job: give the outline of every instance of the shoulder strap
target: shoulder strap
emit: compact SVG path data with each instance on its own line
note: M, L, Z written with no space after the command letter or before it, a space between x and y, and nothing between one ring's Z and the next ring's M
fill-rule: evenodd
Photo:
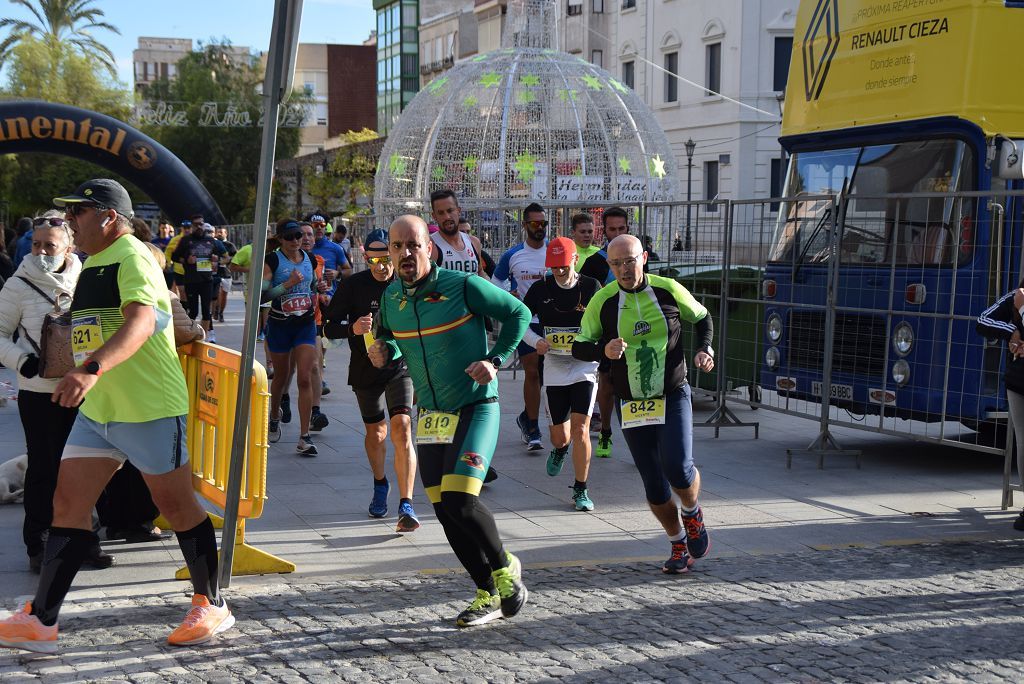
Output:
M17 276L19 280L23 281L50 303L52 306L56 304L54 299L50 297L37 286L29 280L21 276Z

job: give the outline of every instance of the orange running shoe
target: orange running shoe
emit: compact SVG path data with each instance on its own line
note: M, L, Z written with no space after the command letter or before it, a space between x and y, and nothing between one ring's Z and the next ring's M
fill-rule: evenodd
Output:
M31 615L31 602L27 602L21 611L0 622L0 646L25 650L40 653L56 654L58 628L56 624L52 626L44 626L36 616Z
M228 608L226 602L220 607L212 605L206 596L199 594L194 594L192 601L192 607L181 625L168 636L168 644L175 646L189 646L203 643L209 640L215 635L227 630L234 624L235 619Z

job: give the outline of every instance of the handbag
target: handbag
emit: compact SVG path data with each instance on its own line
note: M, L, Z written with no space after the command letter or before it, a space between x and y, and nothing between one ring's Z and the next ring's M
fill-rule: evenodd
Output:
M29 335L23 324L20 326L30 344L39 358L39 377L47 379L61 378L75 367L72 343L72 319L69 300L67 308L62 306L62 296L71 301L71 296L65 292L59 293L55 299L50 297L32 282L21 276L17 276L48 301L55 308L44 316L38 345Z

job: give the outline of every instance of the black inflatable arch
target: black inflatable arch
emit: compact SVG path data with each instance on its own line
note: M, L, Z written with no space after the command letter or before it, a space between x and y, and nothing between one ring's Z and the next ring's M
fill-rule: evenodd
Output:
M44 152L73 157L94 163L128 179L144 192L176 223L201 212L206 220L215 225L227 223L215 200L188 167L169 150L131 126L109 116L68 105L32 100L11 100L0 102L0 154L20 152ZM71 192L71 187L60 192Z

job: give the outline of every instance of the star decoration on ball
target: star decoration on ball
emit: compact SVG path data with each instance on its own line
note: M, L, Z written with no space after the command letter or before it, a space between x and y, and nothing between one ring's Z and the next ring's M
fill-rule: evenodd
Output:
M521 179L525 182L531 182L535 175L535 165L538 160L538 157L527 152L517 156L516 161L513 167Z
M480 81L480 85L484 86L485 88L496 87L502 82L502 76L495 72L488 72L481 77Z
M591 89L597 91L602 89L602 83L596 76L590 75L584 75L581 80Z
M608 82L614 89L623 94L627 94L629 89L616 79L610 78Z
M524 86L530 88L536 87L540 85L540 78L535 74L527 74L520 79L520 83Z
M617 161L618 169L624 174L630 174L631 170L631 164L630 160L626 157L620 156Z
M438 164L433 167L431 174L432 179L435 181L442 181L445 177L445 169L442 165Z
M478 98L472 95L468 95L462 102L463 105L467 107L475 107L479 102Z
M438 79L433 80L428 84L427 89L430 93L435 94L439 94L445 87L449 81L449 77L445 76Z
M463 159L463 163L467 170L471 172L475 171L478 165L478 158L474 156L469 156Z
M650 174L659 178L660 179L666 177L665 161L661 159L660 154L650 158Z
M389 170L392 175L397 176L405 175L407 166L405 159L396 153L391 155L389 162Z

